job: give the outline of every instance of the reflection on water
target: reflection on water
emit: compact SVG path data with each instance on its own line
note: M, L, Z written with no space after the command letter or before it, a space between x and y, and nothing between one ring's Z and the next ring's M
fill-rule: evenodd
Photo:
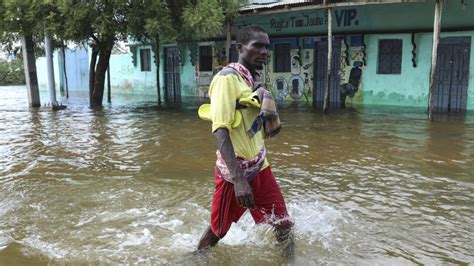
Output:
M97 111L89 110L85 98L71 98L65 111L53 112L46 109L28 110L25 88L1 87L0 113L0 264L130 263L241 264L278 264L287 263L278 254L271 228L265 225L256 226L247 214L209 254L199 257L189 255L208 223L213 184L214 141L210 133L210 123L197 119L195 102L160 109L151 100L155 97L127 98L112 97L113 103ZM428 123L424 110L368 107L334 112L326 116L315 110L290 106L280 111L284 129L278 137L267 142L273 170L287 198L289 210L296 222L295 229L297 249L294 264L407 264L416 263L433 264L474 263L473 239L474 210L472 204L474 197L474 120L471 114L461 118L441 117L438 122Z

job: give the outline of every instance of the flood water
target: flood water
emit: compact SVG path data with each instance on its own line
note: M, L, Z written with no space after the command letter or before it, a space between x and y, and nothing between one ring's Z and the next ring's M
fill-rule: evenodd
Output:
M213 189L214 140L210 131L210 123L199 119L193 104L158 109L153 97L114 97L102 110L90 111L86 98L70 98L66 110L53 112L45 108L29 110L25 87L0 87L0 265L37 264L169 264L254 265L387 264L391 265L428 264L474 264L474 119L471 114L464 117L445 117L436 122L429 122L423 109L366 107L334 112L323 116L320 110L290 107L280 110L284 131L275 138L267 141L268 155L275 175L285 195L289 211L295 221L295 258L289 262L279 254L271 228L266 225L255 226L249 214L245 214L214 249L202 256L190 256L208 223Z

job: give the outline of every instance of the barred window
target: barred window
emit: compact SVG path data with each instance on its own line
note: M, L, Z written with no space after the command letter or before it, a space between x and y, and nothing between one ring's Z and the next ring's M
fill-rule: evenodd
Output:
M379 40L378 59L378 65L377 74L401 74L402 52L402 40L396 39L386 39L384 40Z
M199 71L203 72L204 71L212 71L212 46L200 46L199 49Z
M140 61L141 71L151 71L151 65L150 61L151 61L150 49L140 49Z
M273 53L274 61L274 71L275 73L280 72L291 72L291 68L290 51L291 45L288 43L280 43L274 45L274 55Z

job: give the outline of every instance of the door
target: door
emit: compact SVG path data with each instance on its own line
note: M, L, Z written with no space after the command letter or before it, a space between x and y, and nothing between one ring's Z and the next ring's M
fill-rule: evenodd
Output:
M165 81L164 79L165 89L165 97L168 102L178 102L181 96L180 85L180 72L178 47L165 47L164 50L165 63L164 66L164 75Z
M313 103L318 109L323 107L326 84L327 79L328 47L327 39L324 39L315 45L314 82L313 86L314 90L313 97ZM335 38L333 41L332 64L329 91L329 107L338 108L343 106L342 104L340 92L340 74L339 76L340 63L341 39Z
M450 37L446 38L441 38L438 48L437 61L437 66L435 78L435 85L432 97L434 111L439 113L458 112L465 112L467 105L467 96L469 75L470 53L471 40L470 37Z

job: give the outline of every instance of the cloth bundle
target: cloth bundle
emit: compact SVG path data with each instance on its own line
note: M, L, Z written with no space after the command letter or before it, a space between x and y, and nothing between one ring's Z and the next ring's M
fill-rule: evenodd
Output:
M259 114L252 124L251 128L246 132L251 139L261 128L263 126L264 130L264 134L265 138L272 137L279 133L281 129L281 125L277 110L276 104L270 92L265 88L261 82L254 79L251 74L249 70L242 65L238 63L230 63L227 67L233 69L239 73L240 75L252 89L256 94L257 97L260 104L260 112Z

